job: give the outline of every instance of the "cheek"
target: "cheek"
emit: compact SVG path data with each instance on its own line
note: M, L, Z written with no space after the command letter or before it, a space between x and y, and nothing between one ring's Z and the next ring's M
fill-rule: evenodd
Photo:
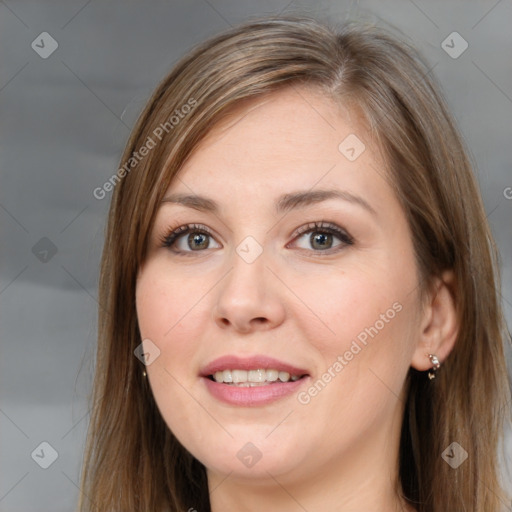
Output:
M400 276L386 269L375 268L351 273L335 274L331 272L329 277L318 276L298 279L295 291L299 297L303 297L308 309L302 308L302 314L293 315L310 346L315 350L323 366L316 369L321 374L331 369L331 374L344 375L342 386L360 390L369 382L381 376L390 386L399 388L401 381L409 366L414 348L414 327L416 323L416 293L411 293L415 286L415 274L412 266L409 273L405 268ZM326 283L322 287L317 283Z
M392 414L397 404L414 350L413 335L416 320L415 297L405 275L403 280L383 276L360 273L354 281L345 275L336 280L331 280L322 294L314 285L306 286L307 282L303 281L302 292L313 301L315 315L297 316L300 320L299 330L305 334L308 343L315 353L317 361L321 361L311 385L299 398L299 404L326 423L326 435L336 439L357 437L359 429L382 424L383 419ZM339 430L339 423L349 423L342 435Z
M199 332L205 327L195 320L198 315L207 314L206 310L199 301L201 294L193 291L198 287L187 288L168 277L169 272L156 262L147 266L138 278L136 292L136 307L140 333L143 340L149 339L159 350L158 355L146 369L153 394L161 414L170 428L180 440L201 438L205 423L211 428L215 427L198 403L190 398L195 384L196 376L191 364L198 349ZM191 422L191 417L199 420Z
M201 290L197 286L193 286L191 282L186 286L187 280L175 276L156 262L147 265L138 278L136 292L136 303L137 315L142 338L148 338L158 340L163 343L175 336L176 332L193 328L193 323L186 321L192 311L196 312L200 307Z
M160 257L148 261L138 277L136 291L136 306L138 323L142 340L149 339L155 344L159 351L158 360L153 364L148 366L147 371L155 396L162 407L173 402L190 402L190 395L183 391L183 386L188 390L196 389L200 364L204 362L205 334L212 323L212 313L211 294L208 293L215 281L209 281L208 276L192 268L170 269L166 258ZM175 410L172 414L173 418L177 414ZM171 414L165 416L170 419Z
M348 340L356 337L366 329L379 320L381 314L392 308L394 302L398 300L400 295L399 291L386 280L381 279L378 275L360 272L342 273L336 274L328 269L325 275L310 276L304 279L304 274L294 280L294 292L301 301L304 314L294 314L295 318L302 323L301 327L312 335L316 332L315 338L322 341L326 348L341 349ZM390 311L389 316L393 316L394 311Z
M204 307L199 300L200 294L194 291L194 286L188 289L181 284L174 282L162 268L155 264L147 266L145 270L138 278L136 292L136 305L139 328L142 340L150 340L158 349L152 348L159 355L155 363L148 366L147 370L155 395L159 395L160 390L174 391L170 394L177 393L180 389L175 389L176 379L180 382L188 382L191 377L191 364L197 351L199 342L194 340L200 340L201 322L191 320L197 319L197 315L205 314ZM154 346L148 343L149 348Z
M148 338L153 339L161 338L171 326L172 317L170 319L166 314L167 309L166 304L169 297L161 285L144 276L138 280L136 292L136 308L139 327L142 339Z

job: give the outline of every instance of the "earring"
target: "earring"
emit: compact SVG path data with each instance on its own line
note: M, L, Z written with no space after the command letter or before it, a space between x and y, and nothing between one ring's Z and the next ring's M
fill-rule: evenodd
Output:
M440 363L436 355L432 354L427 354L430 359L433 366L428 372L428 378L431 380L435 379L436 375L436 371L440 368Z
M142 373L143 377L145 378L147 375L146 370L143 370Z

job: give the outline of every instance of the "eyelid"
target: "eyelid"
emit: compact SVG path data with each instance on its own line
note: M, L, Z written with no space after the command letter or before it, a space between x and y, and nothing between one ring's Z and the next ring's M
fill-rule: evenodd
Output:
M168 230L164 232L164 234L159 237L160 246L172 250L172 246L184 235L191 232L203 232L212 238L216 239L212 230L205 225L194 223L184 224ZM203 252L205 251L173 251L177 254Z
M295 248L304 253L307 253L317 258L330 257L337 255L346 249L350 246L354 245L355 241L353 237L349 234L347 230L336 224L328 221L315 221L302 226L295 231L293 240L285 246L288 248L289 246L298 245L298 240L309 233L321 232L328 233L338 239L341 242L338 244L323 250L318 250L310 249L298 246Z
M325 221L314 221L300 227L295 231L293 235L294 239L306 233L310 232L319 231L323 231L328 232L337 236L347 243L350 244L354 243L353 237L343 228L329 221Z
M348 245L353 245L354 241L353 237L343 228L332 222L323 220L308 223L296 229L292 235L293 240L285 246L287 247L303 235L308 233L321 232L328 233L338 238L342 242L339 245L325 250L316 250L300 248L299 249L313 253L316 255L330 255L335 252L339 252L342 248ZM177 241L181 239L185 234L197 232L206 234L218 243L212 230L203 224L192 223L181 225L175 228L170 228L165 234L160 237L160 245L170 250L177 255L191 256L206 252L206 249L197 251L189 250L177 250L173 249Z

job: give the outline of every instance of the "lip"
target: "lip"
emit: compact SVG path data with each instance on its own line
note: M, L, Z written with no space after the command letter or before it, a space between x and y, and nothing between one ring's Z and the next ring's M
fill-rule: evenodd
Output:
M308 374L307 370L303 369L270 357L263 355L256 355L249 357L243 357L232 355L227 355L218 358L203 367L200 373L201 377L208 377L218 371L229 369L251 370L260 369L273 369L290 373L292 375L303 375Z
M270 357L262 355L243 357L228 355L219 358L206 365L201 371L201 379L204 383L206 388L211 395L222 402L239 407L254 407L269 404L294 393L309 380L309 374L306 370ZM283 382L276 381L272 384L252 387L240 387L214 381L209 378L213 373L227 369L239 369L243 370L260 369L274 369L280 371L285 371L293 375L300 375L305 377L295 381Z

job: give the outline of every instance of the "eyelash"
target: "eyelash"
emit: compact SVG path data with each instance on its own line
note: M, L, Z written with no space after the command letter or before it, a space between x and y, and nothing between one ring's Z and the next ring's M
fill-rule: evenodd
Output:
M307 233L312 233L316 232L332 234L341 240L342 245L322 251L310 250L321 256L342 250L345 246L354 244L354 240L347 232L331 222L319 221L315 221L297 229L294 235L294 240ZM178 239L186 234L197 233L207 235L213 238L213 234L207 226L200 224L187 224L170 231L160 239L161 246L172 250L177 255L191 256L201 251L178 251L171 249Z

